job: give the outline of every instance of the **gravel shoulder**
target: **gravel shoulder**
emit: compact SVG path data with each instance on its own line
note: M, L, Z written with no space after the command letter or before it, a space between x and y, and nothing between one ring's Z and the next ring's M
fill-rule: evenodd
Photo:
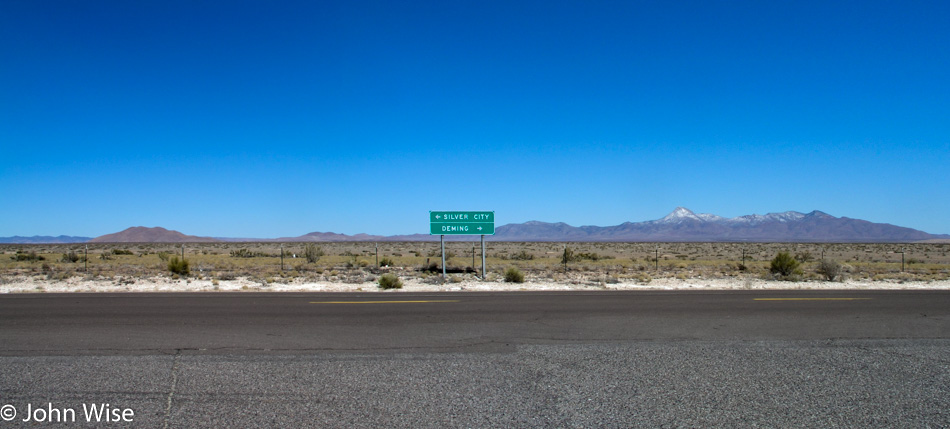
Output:
M507 283L503 281L488 281L466 280L441 284L434 280L404 279L402 289L382 291L375 282L350 283L334 282L308 282L297 279L284 282L265 283L242 277L233 280L187 279L173 279L166 277L136 278L132 277L96 280L74 277L64 280L49 280L27 276L17 277L5 277L0 284L0 294L19 293L54 293L179 292L366 292L380 293L468 291L486 292L505 291L562 291L627 290L869 290L950 290L950 281L944 280L928 281L874 281L848 280L841 282L815 281L804 281L794 282L765 280L757 278L703 278L687 279L665 278L654 279L648 282L588 283L529 281L522 283Z

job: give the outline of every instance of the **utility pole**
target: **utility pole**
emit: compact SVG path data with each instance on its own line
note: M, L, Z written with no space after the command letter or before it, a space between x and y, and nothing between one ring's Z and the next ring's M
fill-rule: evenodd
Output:
M658 271L658 246L656 246L655 251L655 270Z
M375 249L375 256L377 268L379 267L378 248L378 242L376 243L374 243Z
M281 265L280 268L282 272L284 269L284 258L283 245L281 242L280 247L280 261Z
M88 272L88 245L85 245L84 258L84 272Z

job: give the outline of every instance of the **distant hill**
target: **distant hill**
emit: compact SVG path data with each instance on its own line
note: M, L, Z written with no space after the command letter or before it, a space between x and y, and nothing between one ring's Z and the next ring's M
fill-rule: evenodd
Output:
M377 241L386 240L385 236L362 234L350 235L328 232L312 232L310 233L296 237L286 237L276 239L272 241L291 242L330 242Z
M93 238L87 237L81 237L60 235L55 237L51 236L38 236L24 237L20 236L6 237L0 237L0 243L5 244L51 244L74 243L82 243L90 241Z
M198 242L217 242L222 241L214 238L186 235L177 231L169 230L159 227L148 228L139 226L129 228L120 232L100 236L90 240L91 243L146 243L150 242L167 243Z

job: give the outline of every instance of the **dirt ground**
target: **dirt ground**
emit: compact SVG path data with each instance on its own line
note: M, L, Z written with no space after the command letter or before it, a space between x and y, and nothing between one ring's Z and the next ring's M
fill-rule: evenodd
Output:
M950 289L950 243L602 243L486 242L486 279L481 279L481 251L478 242L447 242L447 278L441 277L441 255L438 242L313 243L319 257L312 263L305 258L307 243L270 243L100 244L90 245L78 244L32 245L0 245L0 293L55 292L253 291L378 291L378 278L384 274L398 275L405 291L600 290L681 289L712 290L741 289ZM780 252L787 252L801 262L800 271L790 279L778 279L769 272L770 261ZM833 261L842 270L835 281L829 281L819 268L821 260ZM169 272L168 262L183 255L189 264L188 275ZM513 267L524 275L524 283L505 282L505 272ZM565 249L570 255L564 265Z

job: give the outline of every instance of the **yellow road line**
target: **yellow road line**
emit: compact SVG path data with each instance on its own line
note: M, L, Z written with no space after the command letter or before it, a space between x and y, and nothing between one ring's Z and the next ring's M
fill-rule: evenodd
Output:
M754 298L755 301L842 301L865 300L870 300L873 298L812 298L802 297L796 298Z
M387 301L335 301L313 302L309 302L312 304L392 304L415 303L446 303L461 302L458 300L403 300L399 301L393 300Z

